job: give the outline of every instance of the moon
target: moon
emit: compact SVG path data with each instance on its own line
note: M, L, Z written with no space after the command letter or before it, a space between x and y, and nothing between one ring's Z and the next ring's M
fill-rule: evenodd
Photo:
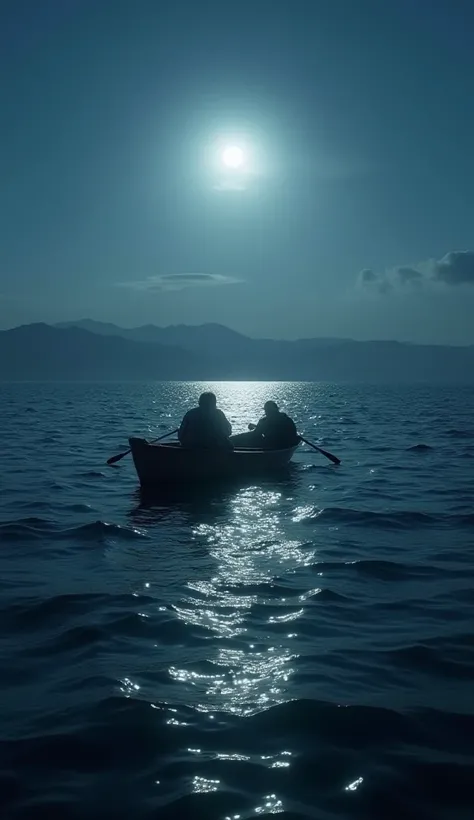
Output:
M244 152L240 146L236 145L227 145L222 152L222 161L225 167L232 169L239 169L244 165L245 159Z

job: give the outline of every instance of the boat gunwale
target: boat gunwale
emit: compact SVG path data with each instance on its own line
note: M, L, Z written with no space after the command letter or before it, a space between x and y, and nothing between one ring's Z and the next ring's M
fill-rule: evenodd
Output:
M180 452L190 454L200 454L208 452L217 453L215 452L230 454L263 455L281 453L295 452L298 447L300 442L285 448L270 448L266 449L260 448L254 448L234 447L233 449L209 448L204 447L200 448L184 447L178 442L175 443L169 442L152 443L142 438L133 437L128 440L133 452L134 447L141 447L145 449L150 448L156 452L165 450L168 452Z

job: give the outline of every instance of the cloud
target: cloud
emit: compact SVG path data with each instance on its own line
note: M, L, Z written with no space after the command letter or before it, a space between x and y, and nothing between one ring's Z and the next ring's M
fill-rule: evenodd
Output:
M434 263L434 267L433 272L434 278L448 285L455 286L465 284L469 284L474 285L474 251L457 251L448 253L443 259Z
M119 283L119 286L130 288L134 290L151 292L158 291L174 291L197 287L201 287L218 286L241 283L243 281L234 277L217 274L199 273L190 273L188 274L166 274L158 276L148 277L148 279L129 282Z
M358 286L362 289L370 291L374 291L382 293L386 293L391 290L392 286L389 280L385 274L381 274L371 269L364 269L359 273L358 280Z
M397 267L395 273L401 285L408 285L417 283L419 284L423 278L423 274L415 268L411 267Z
M359 276L361 284L369 284L373 283L377 281L377 274L373 270L369 269L364 269L360 272Z
M413 266L400 266L381 272L365 269L359 273L357 281L358 287L367 291L376 292L386 294L393 290L402 291L424 288L434 288L442 286L453 287L464 285L474 285L474 251L455 251L447 254L440 260L431 259Z

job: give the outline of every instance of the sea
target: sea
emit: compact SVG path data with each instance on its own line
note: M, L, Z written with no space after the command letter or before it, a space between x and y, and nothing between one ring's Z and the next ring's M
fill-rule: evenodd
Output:
M4 820L242 820L273 815L289 820L473 820L474 811L474 387L392 386L257 382L151 383L21 383L0 385L0 817ZM260 418L264 401L274 398L296 421L301 434L341 458L339 467L305 445L299 448L287 475L224 486L166 487L152 496L141 494L130 455L109 468L106 458L127 449L129 435L154 438L174 429L203 389L213 389L237 433Z

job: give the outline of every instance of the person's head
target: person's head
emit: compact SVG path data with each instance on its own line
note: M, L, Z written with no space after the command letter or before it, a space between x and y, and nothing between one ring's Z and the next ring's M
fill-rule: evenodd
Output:
M216 408L217 402L215 394L211 392L205 392L200 395L199 400L199 407L206 412L210 412Z
M264 408L265 416L270 417L274 416L279 413L279 409L277 404L274 401L270 400L265 403Z

